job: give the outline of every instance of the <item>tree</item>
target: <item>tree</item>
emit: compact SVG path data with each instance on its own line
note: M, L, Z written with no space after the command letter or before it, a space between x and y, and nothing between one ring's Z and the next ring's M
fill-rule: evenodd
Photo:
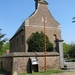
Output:
M63 50L64 54L68 54L68 52L70 48L70 44L66 44L64 41L63 46Z
M35 32L37 33L32 33L31 35L27 40L28 48L28 52L44 52L44 35L42 31L41 33ZM49 40L47 36L46 37L46 44L47 48L46 48L48 52L54 51L53 50L53 45Z
M70 56L71 57L75 57L75 43L73 41L70 45L70 49L69 49L68 53Z
M8 39L3 37L7 34L2 34L1 31L3 29L0 29L0 52L2 55L2 49L4 44L7 40Z
M75 57L75 43L73 42L72 42L69 44L63 43L63 46L64 54L69 54L69 57Z
M2 48L2 52L1 53L3 54L7 51L5 50L9 50L9 42L6 42L3 46Z
M75 17L71 18L73 19L72 23L74 23L75 21Z
M9 42L6 42L4 45L4 50L9 50Z

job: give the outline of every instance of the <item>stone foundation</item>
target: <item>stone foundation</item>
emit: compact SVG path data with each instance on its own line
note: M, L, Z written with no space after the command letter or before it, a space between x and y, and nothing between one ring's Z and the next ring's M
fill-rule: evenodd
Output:
M36 53L32 52L28 53L24 52L26 53L22 52L17 52L19 53L16 52L14 53L12 53L4 55L0 58L2 62L2 68L5 70L10 72L11 73L13 74L11 75L17 74L15 75L20 75L20 73L31 72L35 71L34 70L33 67L35 68L36 66L32 66L30 58L37 58L38 59L38 63L37 68L38 66L38 71L43 71L44 69L44 53L42 52L34 52ZM56 52L47 52L46 58L46 62L47 70L50 69L60 68L59 59L59 54Z

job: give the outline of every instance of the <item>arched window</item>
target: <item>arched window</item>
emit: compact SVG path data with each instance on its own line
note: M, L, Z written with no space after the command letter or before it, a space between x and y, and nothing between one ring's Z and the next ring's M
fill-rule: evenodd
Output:
M54 35L54 40L58 39L57 38L57 35L55 33Z

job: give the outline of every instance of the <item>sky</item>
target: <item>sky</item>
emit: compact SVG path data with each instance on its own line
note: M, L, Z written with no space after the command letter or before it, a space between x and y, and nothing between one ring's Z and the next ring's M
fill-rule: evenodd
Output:
M35 10L35 4L34 0L0 0L0 28L3 30L0 32L4 34L5 32L6 36L4 36L10 40L20 26L24 20L28 18ZM60 23L61 29L61 35L63 41L64 39L64 42L68 43L75 42L75 23L72 23L73 20L72 19L75 15L75 0L46 0L48 3L48 8L50 11L52 15L55 19L56 20Z

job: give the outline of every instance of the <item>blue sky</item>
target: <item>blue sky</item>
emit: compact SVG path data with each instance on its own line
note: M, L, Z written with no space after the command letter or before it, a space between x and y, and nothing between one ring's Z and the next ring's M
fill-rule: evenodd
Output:
M31 13L33 13L35 9L35 4L34 0L0 0L0 28L2 29L2 33L6 33L8 35L4 36L7 37L9 39L13 36L23 21L31 15ZM72 23L72 19L75 15L75 0L46 0L49 4L48 3L48 8L50 11L53 17L60 23L61 27L61 34L62 38L64 41L64 42L68 43L72 43L70 42L75 41L75 23Z

